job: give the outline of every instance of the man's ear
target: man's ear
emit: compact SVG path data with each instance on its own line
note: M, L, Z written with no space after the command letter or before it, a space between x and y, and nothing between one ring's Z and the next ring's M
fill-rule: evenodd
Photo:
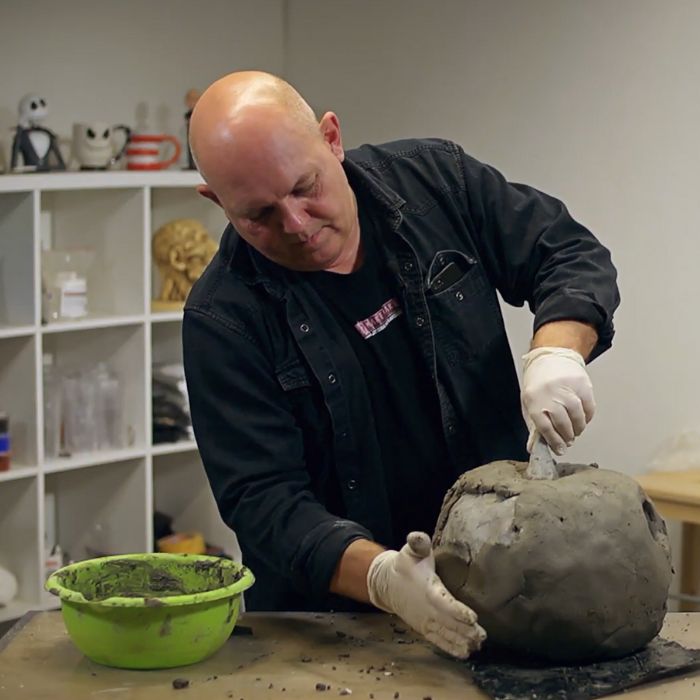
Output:
M223 208L216 194L210 189L208 185L204 184L205 185L198 185L195 190L201 195L206 198L210 200L219 206Z
M342 138L340 126L338 118L336 114L330 111L325 113L319 122L320 131L323 138L339 161L343 162L345 156L342 142Z

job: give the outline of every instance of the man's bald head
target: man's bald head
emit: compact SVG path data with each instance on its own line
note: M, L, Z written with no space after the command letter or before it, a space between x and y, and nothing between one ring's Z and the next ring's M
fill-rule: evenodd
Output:
M289 83L274 75L259 71L240 71L225 76L213 83L200 97L192 114L189 129L190 147L195 161L204 178L213 185L217 179L218 163L222 153L235 146L237 141L255 136L264 136L265 129L289 129L321 138L319 128L313 109Z
M197 103L190 120L190 145L199 170L207 183L198 187L200 194L217 203L242 239L266 257L280 265L296 271L330 270L351 271L359 258L359 224L356 199L343 167L345 157L338 117L332 112L326 112L318 122L312 110L296 90L283 80L267 73L247 71L228 75L211 85Z

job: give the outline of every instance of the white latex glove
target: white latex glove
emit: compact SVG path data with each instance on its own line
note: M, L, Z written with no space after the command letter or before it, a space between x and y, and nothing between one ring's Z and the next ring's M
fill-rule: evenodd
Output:
M476 613L451 595L435 572L435 562L430 539L425 532L411 532L407 538L407 542L400 551L390 550L381 553L371 563L367 577L367 582L370 599L373 605L387 612L396 614L415 630L444 651L458 658L466 658L473 652L479 649L486 637L485 631L477 623Z
M523 412L529 431L527 450L531 451L538 432L557 455L562 455L567 447L571 446L576 436L581 434L594 415L595 407L592 385L582 356L574 350L558 347L538 347L523 355L523 384L521 398Z

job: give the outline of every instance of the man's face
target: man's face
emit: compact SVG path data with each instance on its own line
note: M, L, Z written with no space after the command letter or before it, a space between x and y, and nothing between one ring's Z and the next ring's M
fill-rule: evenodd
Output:
M281 126L268 130L257 130L240 141L231 157L236 161L223 178L217 177L216 195L227 216L243 239L269 259L289 269L300 271L310 271L346 268L348 261L354 262L359 240L356 201L341 164L343 155L338 133L334 136L335 121L329 133L315 134L299 128Z

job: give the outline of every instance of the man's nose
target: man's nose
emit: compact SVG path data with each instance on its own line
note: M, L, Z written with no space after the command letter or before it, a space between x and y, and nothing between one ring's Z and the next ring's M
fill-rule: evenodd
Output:
M293 201L287 201L282 204L281 209L281 219L284 231L290 234L296 234L303 233L310 218L307 213L302 203Z

